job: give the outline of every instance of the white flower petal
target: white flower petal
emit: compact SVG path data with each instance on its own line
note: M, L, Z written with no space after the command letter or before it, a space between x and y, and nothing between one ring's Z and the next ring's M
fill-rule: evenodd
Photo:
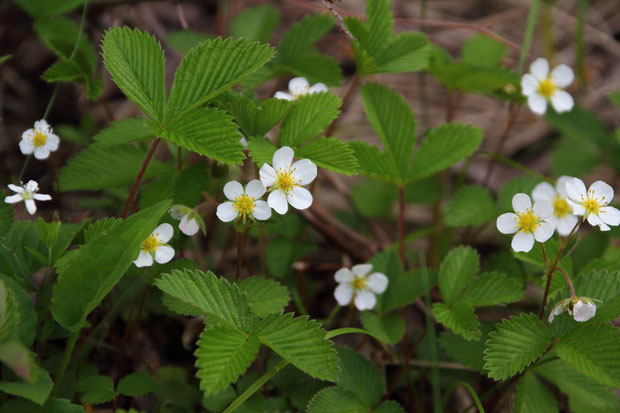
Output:
M167 243L172 237L174 233L174 229L173 229L172 225L171 225L167 223L162 223L164 224L161 224L154 230L152 234L159 242L163 243Z
M35 132L33 128L30 128L23 132L22 137L20 137L24 140L28 140L32 141L32 140L34 136Z
M136 260L132 261L136 266L137 267L145 267L152 266L153 264L153 259L151 255L147 252L141 250Z
M28 155L32 154L35 148L34 143L30 140L22 139L19 143L20 150L23 154Z
M354 300L356 308L361 311L367 310L371 310L375 307L376 303L376 297L372 292L365 290L357 292Z
M534 244L534 236L530 233L522 232L518 232L513 238L511 245L514 251L519 252L527 252L531 250Z
M585 214L585 208L580 204L573 201L569 198L565 198L567 202L572 209L572 213L578 216L581 216Z
M612 187L603 181L600 180L593 183L589 188L588 192L588 196L599 201L601 205L606 205L612 201L614 197L614 191Z
M259 201L255 201L255 208L253 214L254 218L258 219L259 220L265 220L270 218L272 213L271 214L271 209L268 204L268 203L262 200L257 200Z
M265 187L261 181L257 179L253 179L246 186L245 190L245 194L255 199L259 199L263 196L266 191Z
M537 92L535 92L528 97L528 105L533 113L540 115L542 115L546 112L547 108L547 100Z
M179 224L179 229L186 235L190 236L195 235L199 231L200 227L198 223L195 218L190 218L190 214L185 214L182 218Z
M22 198L20 194L14 194L16 195L6 196L4 200L6 204L7 203L12 204L14 203L21 202L22 200Z
M539 85L539 82L534 75L528 73L523 75L521 82L522 92L524 96L529 96L533 93L536 92Z
M388 284L388 280L387 276L381 273L373 273L368 276L366 283L367 288L371 291L376 294L380 294L384 292L387 288Z
M540 200L535 202L532 209L535 215L541 218L541 219L545 219L553 215L554 208L551 202L544 200Z
M29 214L33 215L35 214L37 209L36 206L35 201L31 199L27 199L26 201L25 199L25 205L27 210Z
M351 269L352 273L357 276L360 277L365 277L372 271L373 265L371 264L365 263L367 264L360 264L354 265Z
M610 206L602 207L599 213L599 217L601 221L608 225L615 226L620 225L620 210Z
M216 210L216 214L219 219L224 222L228 222L232 221L236 218L238 214L236 210L233 202L225 202L218 205Z
M532 210L532 205L530 197L526 194L522 193L518 193L513 196L512 203L513 209L519 214L523 214L528 210Z
M295 96L307 93L309 88L309 84L307 80L305 78L301 77L295 77L290 80L288 87L289 87L289 91Z
M53 134L49 134L47 137L45 147L50 151L55 151L58 149L59 143L59 138L57 135Z
M553 201L557 194L556 190L550 183L546 182L542 182L537 185L533 190L532 195L532 199L535 201L543 200L551 202Z
M598 215L594 214L589 214L587 218L588 223L589 223L593 226L598 226L602 224L603 224Z
M225 195L227 199L232 200L231 201L244 194L244 190L242 185L239 182L235 181L230 181L224 185L223 189L224 195Z
M282 191L278 189L270 193L268 197L268 205L278 213L281 214L285 214L288 210L288 205L287 198L286 194Z
M49 156L50 152L48 148L44 146L34 147L34 156L35 158L40 160L47 159Z
M578 219L575 215L567 215L559 220L556 229L559 235L565 237L570 234L571 231L577 223Z
M543 243L547 241L553 234L554 232L554 228L552 224L545 222L541 222L538 226L534 232L534 237L536 241Z
M344 267L344 268L339 269L334 275L336 282L340 283L349 282L353 280L354 279L354 275L351 270L347 269L349 268Z
M276 151L273 156L273 168L277 171L282 169L288 171L291 167L294 155L293 149L287 146L284 146Z
M565 64L561 64L553 69L550 76L555 86L561 88L565 88L571 84L574 80L574 74L571 68Z
M611 228L607 225L606 224L601 222L600 226L599 224L599 229L602 231L610 231Z
M274 97L278 99L289 100L287 101L291 101L295 98L290 94L285 92L279 91L275 93Z
M259 173L260 179L264 186L268 188L268 187L272 186L275 182L277 177L276 172L270 165L266 164L265 164L260 168Z
M344 306L348 305L351 301L353 296L354 291L352 287L347 283L343 283L338 285L334 292L334 296L340 306Z
M584 201L587 195L587 191L584 182L578 178L574 178L566 182L566 188L568 196L570 199L578 203L580 203Z
M292 173L294 181L300 185L306 185L312 182L316 178L317 174L317 166L311 161L307 159L303 159L294 163L292 166Z
M315 93L324 92L328 91L328 87L323 83L316 83L316 84L310 87L309 89L309 93L311 94Z
M33 199L39 201L48 201L52 199L52 197L51 196L47 194L42 194L36 193L32 195Z
M164 264L170 261L174 257L175 253L174 249L171 247L167 245L163 245L159 247L155 250L155 252L154 257L156 262L160 264Z
M8 188L14 192L20 194L24 192L24 188L23 187L12 184L7 184Z
M594 317L596 313L596 305L592 303L585 303L580 300L576 302L573 308L573 317L576 321L580 322L584 322Z
M571 95L567 92L562 90L557 90L551 97L551 102L555 110L559 113L568 112L572 110L574 106L574 101Z
M518 231L518 216L513 213L504 213L497 218L496 224L499 231L504 234L512 234Z
M547 78L549 73L549 64L546 58L537 58L531 63L530 68L530 72L540 81L541 81Z
M309 191L304 188L300 187L294 187L287 196L288 202L295 208L301 210L306 209L312 205L313 199L312 195Z
M29 180L26 184L25 186L25 190L28 192L33 193L37 191L38 191L39 187L37 182L33 180Z
M43 130L41 131L46 131L49 129L49 125L45 119L41 119L43 120L35 121L34 125L34 129Z
M556 189L559 194L564 198L568 198L568 192L567 194L566 186L567 182L568 182L574 178L572 177L563 175L558 178L556 185Z

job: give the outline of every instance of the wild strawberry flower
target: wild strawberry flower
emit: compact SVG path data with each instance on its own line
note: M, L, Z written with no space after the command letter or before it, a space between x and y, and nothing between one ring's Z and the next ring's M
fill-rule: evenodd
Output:
M596 305L593 301L599 301L586 297L572 297L574 298L565 299L558 302L552 309L549 315L548 321L552 323L555 317L563 312L567 312L568 314L572 315L576 322L584 322L594 317L596 313Z
M166 244L172 237L174 232L172 226L167 223L163 223L156 228L141 245L139 254L134 263L137 267L147 267L153 265L153 260L159 264L163 264L169 262L174 257L175 251L170 245Z
M239 217L244 223L248 217L251 219L265 220L271 218L271 210L267 202L259 199L266 193L266 188L260 180L254 179L249 182L244 189L242 185L236 181L230 181L224 186L223 191L229 201L223 203L218 205L216 213L219 219L224 222L230 222Z
M53 133L51 126L44 120L39 120L34 123L34 128L31 128L23 132L21 140L19 144L21 152L26 155L34 154L35 158L42 160L49 158L50 152L57 151L59 144L59 137Z
M303 210L307 208L312 204L313 200L312 194L302 186L310 183L317 177L317 167L312 161L305 159L293 163L294 151L289 146L284 146L276 151L273 156L273 167L264 163L259 172L260 178L263 184L272 191L268 197L268 205L280 214L285 214L288 210L288 204L297 209Z
M376 299L375 294L381 294L387 289L388 283L388 279L385 274L377 272L371 273L373 266L372 264L359 264L354 266L350 270L347 268L342 268L335 273L335 279L339 284L335 290L334 295L339 305L346 306L353 300L356 307L360 311L373 309L376 304Z
M553 234L554 230L553 225L546 221L553 213L553 207L550 202L542 200L535 202L533 206L530 198L527 194L521 193L516 193L512 199L512 203L515 213L505 213L499 216L497 220L497 227L500 232L504 234L515 234L512 241L512 247L515 252L527 252L532 249L535 240L542 243L548 240Z
M4 201L11 204L24 201L28 213L32 215L35 214L37 209L35 201L48 201L52 199L50 195L37 193L39 188L37 181L31 180L24 185L19 186L11 184L7 185L9 189L16 193L15 195L6 196Z
M276 92L274 97L280 99L289 100L289 101L297 99L308 94L313 94L315 93L329 91L326 85L322 83L318 83L312 86L310 86L309 82L305 78L301 77L296 77L291 79L288 86L289 88L289 93L284 92L280 91Z
M573 178L565 175L558 178L555 187L546 182L542 182L535 187L532 193L532 199L535 201L547 201L551 203L553 207L553 214L545 220L550 223L561 236L568 236L578 221L578 217L572 214L572 209L567 200L566 183Z
M606 183L600 180L593 183L587 191L584 182L577 178L573 178L566 183L566 188L568 196L567 201L573 210L573 214L584 217L593 226L598 226L603 231L610 231L610 226L618 226L620 223L620 210L607 205L614 199L614 191L612 187Z
M173 219L180 220L179 229L185 234L189 236L195 235L202 226L204 233L204 223L201 218L195 210L184 205L176 204L177 205L172 205L169 211Z
M569 86L574 81L574 75L571 68L563 64L557 66L549 74L549 62L543 58L538 58L531 63L530 72L522 76L521 82L522 92L528 99L528 105L532 111L537 114L542 115L546 112L548 103L551 103L556 112L560 113L572 110L574 103L572 96L563 89Z

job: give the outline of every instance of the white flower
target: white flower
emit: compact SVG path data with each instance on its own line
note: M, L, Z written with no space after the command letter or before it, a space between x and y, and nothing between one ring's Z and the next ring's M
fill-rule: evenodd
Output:
M21 140L19 144L21 152L26 155L34 154L35 158L40 159L45 159L49 157L50 152L57 151L59 144L59 137L53 133L52 129L45 120L41 120L34 123L34 127L23 132Z
M614 191L612 187L606 183L600 180L593 183L587 191L584 182L577 178L573 178L566 183L566 188L568 196L567 200L573 210L573 214L584 217L592 226L599 226L602 232L610 230L609 225L617 227L620 223L620 211L613 207L607 205L614 199Z
M568 236L579 220L574 214L573 216L571 207L567 201L566 183L573 178L566 176L562 176L558 178L555 188L550 184L546 182L542 182L535 187L532 194L533 201L547 201L551 203L553 207L553 213L547 220L561 236Z
M176 204L177 205L172 205L169 211L173 219L180 220L179 229L185 234L189 236L195 235L202 226L204 232L204 223L201 218L195 210L184 205Z
M573 316L574 320L580 322L584 322L594 317L596 313L596 306L594 301L600 301L587 297L574 297L572 298L564 299L558 302L552 309L549 315L548 321L552 323L555 317L563 312L566 312Z
M546 221L553 213L553 207L550 202L542 200L535 202L533 208L530 197L526 194L518 193L513 196L512 203L513 207L516 213L506 213L499 216L497 220L497 227L500 232L506 234L511 234L516 233L512 241L512 248L517 252L527 252L532 249L535 240L542 243L546 241L553 235L554 229L552 225Z
M334 295L339 305L344 306L348 305L354 297L355 306L361 311L374 309L376 302L375 294L381 294L387 289L388 279L384 274L376 272L371 273L373 267L372 264L360 264L353 266L350 271L348 268L342 268L335 273L335 279L339 284L335 290Z
M38 194L38 182L31 180L24 185L20 186L9 184L7 187L17 194L5 197L4 201L11 204L24 201L28 213L32 215L36 213L37 208L36 207L35 200L40 201L48 201L52 199L50 195L44 194Z
M169 262L174 257L175 251L170 245L166 244L173 236L173 227L167 223L163 223L156 228L141 245L139 254L134 263L137 267L147 267L153 265L153 258L158 264L163 264Z
M260 180L255 179L250 181L245 188L237 181L231 181L226 184L223 189L224 194L230 201L218 205L216 213L219 219L224 222L229 222L239 217L245 222L248 217L251 219L265 220L271 218L271 210L266 201L259 200L267 190Z
M273 192L269 193L268 201L268 205L281 215L287 212L289 202L294 208L302 210L307 208L312 204L313 198L311 193L301 186L311 183L317 177L317 167L313 162L307 159L299 160L293 164L294 151L289 146L284 146L275 152L273 158L273 167L267 164L263 165L259 172L262 183Z
M574 75L571 68L563 64L556 67L549 74L549 64L547 60L543 58L538 58L532 62L530 69L530 73L524 74L521 80L522 94L528 98L528 104L532 112L541 115L546 112L548 102L550 101L556 112L560 113L572 110L574 104L572 96L563 89L569 86L574 81Z
M289 101L294 100L304 95L311 94L328 91L328 89L326 85L322 83L318 83L312 86L310 86L308 81L302 77L297 77L290 80L289 85L289 93L279 91L275 94L274 98L289 100Z

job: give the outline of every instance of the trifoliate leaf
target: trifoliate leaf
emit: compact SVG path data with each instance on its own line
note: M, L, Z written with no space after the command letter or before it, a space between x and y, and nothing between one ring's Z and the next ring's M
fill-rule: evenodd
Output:
M347 175L353 175L357 173L358 167L357 160L353 151L345 142L333 138L325 137L321 137L299 148L295 155L299 158L307 158L314 162L317 166Z
M448 205L444 213L444 219L447 225L453 227L463 227L482 224L493 219L497 216L495 203L489 191L481 186L475 186L464 186L457 191Z
M490 272L488 273L483 273L478 277L473 280L466 290L457 296L454 302L471 305L475 307L494 306L518 301L523 298L524 293L523 284L518 282L513 278L509 277L504 274L496 272Z
M291 109L287 117L282 123L280 133L280 143L283 145L294 147L306 141L315 135L326 129L329 125L340 113L339 109L342 103L341 99L337 96L329 92L308 94L297 99L296 103Z
M461 336L467 340L477 340L481 335L479 327L480 326L473 307L463 304L447 305L443 303L434 303L432 311L437 321L444 325L455 333Z
M269 314L282 312L290 300L290 295L287 288L276 281L270 279L254 277L250 277L245 279L238 284L241 291L245 292L249 300L253 312L260 317L264 317Z
M306 413L355 413L368 411L369 408L351 392L339 387L328 387L318 392L310 401L306 409Z
M391 314L380 316L370 311L365 311L361 313L361 321L364 328L377 337L386 344L395 344L399 342L405 333L406 324L402 316L398 314Z
M278 9L273 6L268 4L246 8L234 17L230 22L229 29L232 36L238 38L244 38L251 41L258 41L268 43L274 31L278 26L280 19L280 15Z
M141 372L137 372L125 376L119 381L116 389L117 393L127 396L138 397L148 394L152 391L156 383L152 376L149 374Z
M385 382L378 368L373 365L368 359L351 348L343 347L338 347L338 352L340 363L340 372L337 383L340 387L351 392L359 398L367 406L373 406L378 403L385 390Z
M443 301L449 304L456 300L459 294L463 289L473 278L479 269L479 256L475 249L465 246L460 246L451 250L444 259L441 265L439 275L439 285Z
M558 408L557 401L551 391L540 381L536 377L533 373L528 372L519 379L516 389L514 413L527 413L550 412L548 413L558 412Z

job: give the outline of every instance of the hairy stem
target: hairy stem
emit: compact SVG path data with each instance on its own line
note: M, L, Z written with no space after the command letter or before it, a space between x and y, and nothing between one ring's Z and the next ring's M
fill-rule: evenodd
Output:
M567 274L564 270L558 267L551 269L550 273L557 271L561 272L564 276L569 286L571 293L571 298L576 298L576 297L572 283L569 276Z
M137 190L148 165L162 137L157 137L152 143L144 161L133 184L130 189L130 192L125 204L121 213L121 217L122 219L126 218L128 212L131 205L133 201Z

